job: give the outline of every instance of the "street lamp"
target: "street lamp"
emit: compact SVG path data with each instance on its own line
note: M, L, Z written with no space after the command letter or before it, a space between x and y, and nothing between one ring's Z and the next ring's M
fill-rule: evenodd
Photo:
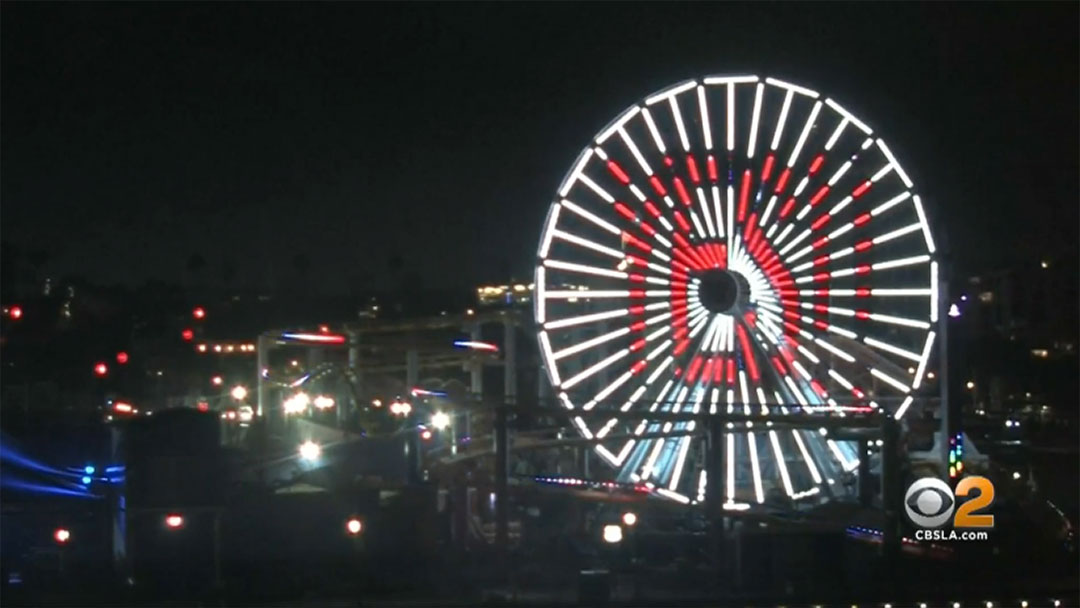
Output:
M59 544L64 545L70 540L71 534L69 530L65 528L57 528L54 532L53 537L55 541Z
M629 527L633 527L637 522L637 517L635 513L631 512L627 512L622 515L622 521L625 525Z
M361 521L357 518L353 517L346 521L346 531L349 535L354 536L358 535L362 530L363 526Z
M610 544L615 544L620 543L623 539L623 531L621 526L616 524L611 524L603 526L602 536L604 541Z
M302 459L309 462L313 462L319 459L321 455L321 447L316 443L310 440L303 442L299 447L299 454Z
M236 385L231 389L230 394L235 400L239 401L243 401L246 397L248 393L247 389L241 385Z
M431 425L437 430L443 430L449 427L451 423L450 415L442 411L433 413L431 420Z

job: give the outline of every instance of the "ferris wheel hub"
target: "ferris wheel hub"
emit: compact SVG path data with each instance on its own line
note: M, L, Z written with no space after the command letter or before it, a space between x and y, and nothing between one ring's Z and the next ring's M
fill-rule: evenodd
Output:
M712 313L718 313L731 314L736 312L744 305L748 303L750 288L748 280L740 273L724 269L708 269L699 276L699 297L703 306Z

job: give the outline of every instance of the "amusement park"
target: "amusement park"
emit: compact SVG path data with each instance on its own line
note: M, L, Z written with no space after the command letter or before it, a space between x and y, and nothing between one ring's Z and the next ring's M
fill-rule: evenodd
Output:
M615 105L599 104L585 126L559 131L577 147L529 177L542 187L530 201L539 222L517 221L505 237L532 252L518 261L510 247L496 255L516 270L479 281L449 276L454 298L409 287L316 299L311 262L296 255L297 291L190 286L125 305L69 281L5 283L3 302L3 602L12 605L180 605L203 606L485 605L1045 607L1078 606L1075 332L1031 343L1014 301L1034 301L1059 278L1073 285L1056 308L1075 308L1075 261L1048 254L1024 264L1031 279L968 270L965 235L950 236L959 204L920 179L938 170L894 138L909 122L899 104L794 70L730 71L720 69L660 80L650 71ZM467 263L475 244L446 249L420 236L411 246L431 265ZM294 237L287 228L254 218L266 264ZM995 370L1004 360L980 328L1001 328L1002 344L1021 354L1011 376ZM122 339L78 327L81 314ZM319 233L332 240L334 216L318 217ZM192 255L185 269L196 278L208 264ZM418 156L395 179L418 179ZM1064 393L1050 370L1066 370ZM51 380L32 377L37 364Z

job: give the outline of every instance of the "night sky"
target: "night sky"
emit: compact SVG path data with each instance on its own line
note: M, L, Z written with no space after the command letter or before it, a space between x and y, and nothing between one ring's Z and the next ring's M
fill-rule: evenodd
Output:
M2 8L2 238L22 248L50 251L47 271L133 285L152 277L180 281L191 253L204 255L210 277L232 264L243 287L282 284L296 278L295 254L311 259L311 279L330 294L354 286L387 287L408 275L438 288L529 276L541 222L560 179L592 135L627 106L655 90L685 78L724 73L771 75L824 91L871 124L889 143L928 202L939 238L947 238L960 273L1048 255L1075 259L1078 221L1078 3L1048 4L872 5L772 4L440 4L4 4Z

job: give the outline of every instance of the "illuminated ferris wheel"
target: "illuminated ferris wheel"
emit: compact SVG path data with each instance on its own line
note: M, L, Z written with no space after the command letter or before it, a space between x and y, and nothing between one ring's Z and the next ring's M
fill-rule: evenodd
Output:
M563 180L543 227L535 273L535 312L543 361L558 400L568 410L642 414L634 419L574 416L574 424L586 438L613 438L596 446L598 454L618 471L620 481L650 484L656 494L687 504L704 498L704 440L686 435L696 423L649 420L650 412L720 412L790 416L881 408L901 419L928 374L938 312L935 246L919 194L892 152L867 124L832 99L804 87L765 77L706 77L677 84L630 107L596 135ZM834 484L859 465L856 447L817 430L778 429L747 423L729 423L725 441L725 508L746 509L775 495L793 501L832 494Z

